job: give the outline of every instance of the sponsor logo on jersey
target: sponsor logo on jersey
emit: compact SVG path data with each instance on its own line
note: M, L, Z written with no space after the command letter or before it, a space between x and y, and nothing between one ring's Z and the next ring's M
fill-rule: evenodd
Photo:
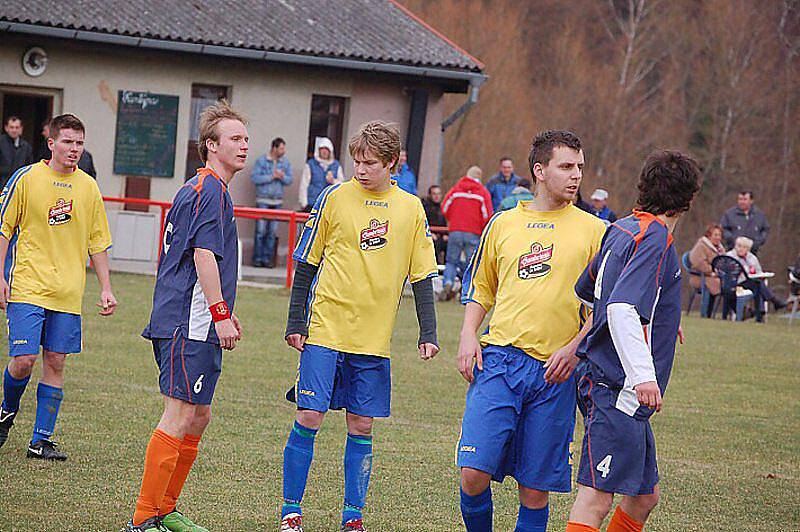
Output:
M387 208L389 207L389 203L385 201L369 200L365 200L365 205L368 206L380 207Z
M389 221L381 222L376 219L372 219L367 228L361 230L360 235L360 248L364 251L379 249L383 247L387 244L386 236L388 232Z
M50 226L65 224L71 220L71 215L73 203L73 199L68 202L62 198L59 198L54 206L49 208L48 218L48 222Z
M53 181L53 185L56 187L71 189L72 188L72 184L70 183L66 183L57 181Z
M552 259L553 251L553 243L545 249L540 243L536 242L531 245L530 251L521 255L518 261L518 274L519 278L525 280L544 276L548 274L552 266L546 263Z
M553 223L541 222L529 222L526 227L528 228L537 229L555 229L555 224Z

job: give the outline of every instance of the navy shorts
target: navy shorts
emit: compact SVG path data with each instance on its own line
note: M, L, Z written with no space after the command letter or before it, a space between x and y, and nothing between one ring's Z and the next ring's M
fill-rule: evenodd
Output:
M294 394L298 408L324 412L330 409L337 410L344 409L350 413L367 417L377 418L390 416L391 388L390 359L378 356L346 353L316 345L306 344L301 354Z
M222 348L217 344L187 339L178 328L172 338L152 338L155 360L160 370L159 381L160 390L163 395L181 400L188 403L206 405L211 404L216 386L222 367Z
M511 346L488 345L483 350L483 370L474 369L475 378L467 390L466 404L457 451L457 466L472 468L491 474L494 480L501 481L510 474L522 486L543 491L569 492L571 488L571 445L575 420L575 386L573 377L563 384L547 384L544 380L544 363Z
M40 347L52 352L64 354L72 354L79 353L82 347L81 332L81 315L49 310L32 304L15 302L9 302L6 310L8 325L9 356L32 355L39 354Z
M583 359L576 370L576 378L578 382L578 405L584 420L584 436L577 480L579 484L587 486L606 492L632 496L652 494L659 481L654 435L648 418L633 417L617 407L619 394L597 379L591 362Z

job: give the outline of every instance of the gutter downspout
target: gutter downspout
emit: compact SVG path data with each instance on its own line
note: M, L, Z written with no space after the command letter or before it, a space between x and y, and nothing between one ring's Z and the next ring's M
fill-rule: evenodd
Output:
M485 77L481 79L471 81L470 86L470 91L468 99L457 109L443 121L441 125L440 148L437 177L436 184L440 184L443 172L443 161L445 149L445 139L444 135L446 130L477 103L479 96L479 91L480 87L487 78Z

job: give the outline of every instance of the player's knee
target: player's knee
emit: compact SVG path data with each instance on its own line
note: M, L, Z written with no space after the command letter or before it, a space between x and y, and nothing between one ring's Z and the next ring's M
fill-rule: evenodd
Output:
M650 514L657 505L660 499L660 495L657 491L652 494L642 495L633 498L635 503L639 508L640 514L645 516Z
M463 467L461 470L461 488L467 495L474 496L481 494L487 489L491 480L491 476L487 473L467 467Z
M66 359L66 355L58 353L45 352L43 359L43 365L46 371L48 371L58 375L62 374L64 370Z
M355 415L348 413L346 422L349 433L357 435L368 436L372 434L373 418Z
M613 503L613 494L581 486L579 489L577 499L575 505L580 507L586 512L594 516L601 522L609 513Z
M528 508L536 509L546 507L549 501L549 492L537 490L519 486L519 496L520 504Z
M304 427L315 430L319 429L324 418L324 413L311 410L297 410L297 414L296 418L298 423Z
M9 373L16 379L21 379L30 376L33 370L38 355L20 355L12 358L9 364Z
M212 416L210 408L197 408L195 411L194 418L192 422L192 429L198 430L202 432L209 424L211 420ZM198 432L193 431L189 432L196 433Z

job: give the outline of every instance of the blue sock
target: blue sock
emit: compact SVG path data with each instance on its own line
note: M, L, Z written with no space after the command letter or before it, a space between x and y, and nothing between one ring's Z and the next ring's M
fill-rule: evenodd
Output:
M42 440L49 440L53 435L59 408L64 396L62 389L39 382L37 389L37 402L36 415L32 440L31 443L35 443Z
M284 502L281 512L281 518L292 513L301 514L301 504L313 455L314 440L318 430L305 427L295 421L294 425L289 435L284 451L283 478L283 496Z
M485 491L475 496L470 496L461 489L461 507L462 517L468 532L489 532L492 530L493 518L493 508L491 487L487 487Z
M549 505L539 509L533 509L520 505L519 509L518 518L516 525L515 532L546 532L549 516Z
M372 460L372 436L367 436L348 434L344 457L345 489L344 505L342 515L342 524L352 520L362 518L362 510L364 506L371 474Z
M30 379L30 376L18 380L12 377L7 367L4 372L3 387L4 397L3 395L2 409L9 412L17 412L19 409L20 401L23 394Z

